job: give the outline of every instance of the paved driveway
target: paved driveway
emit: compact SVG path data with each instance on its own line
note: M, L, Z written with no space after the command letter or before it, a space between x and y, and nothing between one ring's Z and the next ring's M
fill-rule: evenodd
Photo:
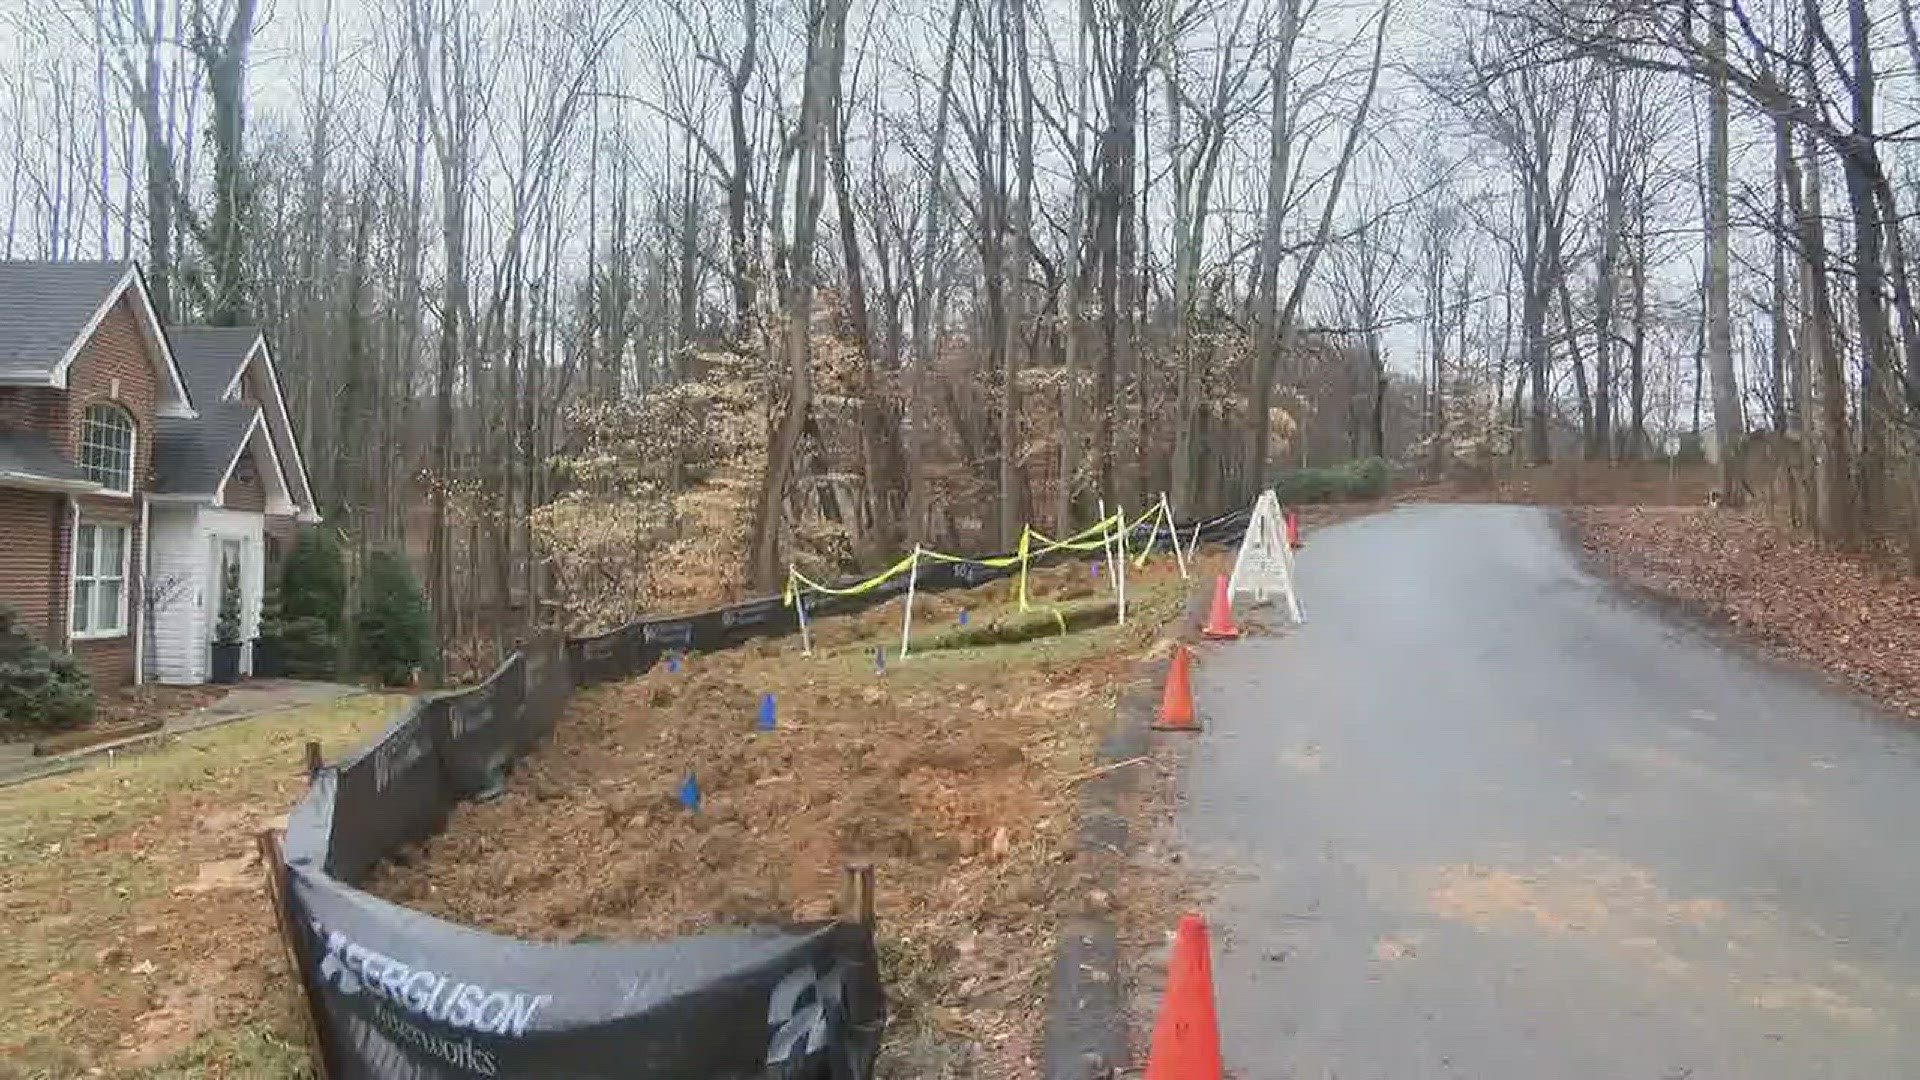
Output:
M1920 1077L1920 730L1884 718L1845 696L1669 621L1583 573L1545 512L1517 507L1424 506L1401 509L1313 534L1300 562L1307 628L1208 650L1199 668L1199 710L1209 725L1183 778L1180 831L1200 869L1215 875L1210 906L1225 1055L1239 1078L1643 1079Z

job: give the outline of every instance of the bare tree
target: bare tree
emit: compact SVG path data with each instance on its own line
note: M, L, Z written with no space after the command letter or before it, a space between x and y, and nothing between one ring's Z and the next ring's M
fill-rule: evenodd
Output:
M788 392L770 447L752 533L751 578L758 589L773 590L780 580L780 536L787 483L812 406L811 337L814 291L814 251L818 218L825 193L826 135L844 64L848 0L809 0L803 90L799 113L791 139L794 217L782 306L783 324L777 348L789 372Z

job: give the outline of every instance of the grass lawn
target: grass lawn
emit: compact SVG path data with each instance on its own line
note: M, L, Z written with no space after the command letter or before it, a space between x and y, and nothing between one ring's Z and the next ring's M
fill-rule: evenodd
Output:
M0 1017L0 1077L289 1077L305 1075L307 1058L293 985L287 978L253 845L256 831L279 824L303 786L302 743L318 739L330 759L380 729L402 699L387 695L364 695L256 718L182 737L154 750L0 791Z

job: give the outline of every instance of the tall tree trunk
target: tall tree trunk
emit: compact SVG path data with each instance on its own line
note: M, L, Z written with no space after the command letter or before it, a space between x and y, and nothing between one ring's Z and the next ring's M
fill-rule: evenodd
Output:
M1328 183L1326 199L1315 231L1306 247L1287 297L1274 319L1276 335L1282 353L1291 348L1297 313L1331 237L1333 221L1377 91L1394 0L1385 0L1377 13L1369 68L1360 99L1353 113ZM1253 426L1243 483L1257 487L1266 483L1271 425L1268 420L1278 353L1260 348L1256 337L1251 407ZM1291 129L1291 121L1281 115L1284 106L1276 104L1272 130ZM1281 209L1269 205L1269 216L1281 213ZM1269 220L1268 229L1278 229L1278 224ZM1270 178L1269 199L1275 192ZM1262 273L1278 272L1263 266Z
M1739 387L1733 363L1729 269L1730 236L1729 193L1729 96L1725 76L1716 77L1709 89L1708 199L1707 354L1712 381L1715 436L1719 450L1721 495L1725 505L1738 506L1746 500L1746 485L1743 474L1744 430ZM1716 58L1724 61L1726 46L1726 9L1717 3L1710 8L1710 48Z
M757 267L748 225L754 153L746 101L756 75L758 62L759 0L741 0L743 39L737 62L728 77L728 117L731 157L727 178L729 260L734 308L734 335L744 339L753 320L757 296Z
M897 427L889 422L889 410L885 399L886 381L878 369L870 319L864 264L850 184L846 147L849 119L842 94L836 89L830 166L838 218L848 317L858 352L861 394L858 409L866 500L864 520L854 535L867 538L868 556L898 548L900 517L905 508L903 465Z
M1081 182L1088 174L1085 152L1090 79L1079 78L1076 85L1076 109L1073 117L1072 156L1072 211L1065 252L1065 294L1061 322L1063 365L1061 385L1058 476L1053 519L1055 529L1062 537L1074 532L1076 480L1080 465L1079 376L1086 338L1083 316L1087 275L1088 218L1092 184ZM1082 0L1076 7L1078 17L1075 28L1076 72L1086 72L1091 20L1090 0Z
M1771 258L1769 363L1772 383L1770 398L1772 427L1776 435L1788 433L1790 405L1802 424L1806 415L1798 410L1797 387L1790 391L1788 358L1792 348L1788 313L1789 282L1786 267L1787 250L1786 231L1791 228L1786 211L1786 172L1791 153L1790 129L1785 118L1774 119L1775 167L1772 188L1770 251Z
M246 71L254 29L256 0L236 0L227 27L216 37L213 28L196 25L194 49L201 59L213 108L211 131L213 142L213 211L204 244L211 267L207 309L208 322L215 325L235 326L248 316L246 282L247 208L248 198L243 171L245 164Z
M1020 525L1025 522L1023 503L1024 480L1019 466L1020 400L1018 383L1025 340L1027 273L1033 179L1033 101L1027 42L1027 0L1001 0L1008 5L1011 25L1011 81L1019 102L1010 120L1015 124L1014 190L1005 249L1007 261L1004 338L1002 343L1003 391L1000 437L1000 540L1002 550L1012 550L1018 541Z
M1593 429L1588 456L1601 460L1609 460L1613 452L1615 357L1614 331L1619 237L1622 226L1624 178L1610 178L1604 198L1601 246L1594 293L1595 367Z
M1641 461L1648 444L1646 429L1645 362L1648 309L1646 297L1647 260L1645 235L1646 217L1644 212L1639 215L1640 233L1630 271L1632 296L1629 388L1630 428L1627 434L1626 458L1631 461Z
M781 582L781 540L785 494L802 435L810 420L813 391L811 372L811 322L814 287L814 244L825 183L825 138L834 96L838 93L844 58L844 30L850 0L812 0L809 6L805 76L800 112L794 137L794 218L784 303L784 340L779 348L789 372L788 397L771 442L752 534L751 575L754 586L764 592L774 591Z
M1262 226L1257 250L1253 306L1254 329L1248 388L1248 445L1238 489L1232 493L1236 501L1248 498L1265 483L1269 430L1270 387L1285 334L1280 318L1279 275L1285 252L1285 225L1291 173L1294 123L1292 72L1293 52L1302 28L1300 0L1283 0L1270 71L1266 174Z
M1110 507L1118 500L1114 466L1118 379L1129 365L1128 356L1131 347L1133 270L1123 237L1131 235L1134 206L1134 169L1143 11L1139 0L1124 0L1117 9L1120 36L1106 87L1107 127L1102 136L1099 161L1100 197L1095 210L1095 259L1099 269L1102 350L1096 374L1094 450L1099 491Z
M1529 460L1536 465L1546 465L1551 458L1547 369L1550 357L1546 335L1547 310L1551 297L1550 275L1546 266L1549 257L1545 250L1545 209L1535 186L1530 183L1523 197L1526 236L1521 277L1524 289L1521 332L1529 399L1528 428Z
M1815 406L1809 414L1818 461L1815 473L1815 518L1819 534L1842 546L1856 541L1858 528L1844 359L1834 334L1836 324L1827 275L1828 261L1822 203L1818 145L1810 135L1805 142L1806 169L1804 185L1800 169L1790 166L1787 178L1789 200L1795 210L1801 255L1800 280L1803 298L1802 348L1808 355Z
M929 537L931 493L926 468L932 443L929 437L932 412L929 407L937 336L940 332L944 275L943 258L945 194L945 159L960 22L966 0L954 0L949 15L930 152L927 203L919 260L920 270L913 313L914 354L907 395L908 463L908 539L919 541Z

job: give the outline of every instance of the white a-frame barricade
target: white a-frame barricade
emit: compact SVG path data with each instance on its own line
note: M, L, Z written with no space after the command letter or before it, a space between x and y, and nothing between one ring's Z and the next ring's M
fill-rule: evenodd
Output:
M1294 556L1286 537L1283 515L1275 492L1268 490L1259 495L1234 564L1229 583L1229 594L1234 597L1251 592L1256 602L1263 603L1281 596L1293 623L1304 623L1303 610L1297 594Z

